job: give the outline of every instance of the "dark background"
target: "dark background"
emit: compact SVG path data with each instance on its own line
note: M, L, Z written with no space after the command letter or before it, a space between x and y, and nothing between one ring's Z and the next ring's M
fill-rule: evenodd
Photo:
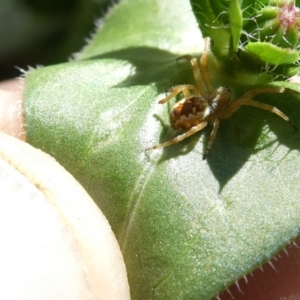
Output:
M96 28L95 21L104 16L111 4L106 0L1 0L0 13L0 80L10 79L18 76L21 74L18 68L26 70L30 67L35 67L38 65L50 65L68 61L74 53L79 52Z

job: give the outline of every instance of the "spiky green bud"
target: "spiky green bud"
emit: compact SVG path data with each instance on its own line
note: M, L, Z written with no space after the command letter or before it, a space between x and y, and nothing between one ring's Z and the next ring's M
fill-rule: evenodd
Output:
M269 5L262 8L252 17L245 22L243 28L244 37L243 38L246 52L264 62L276 65L296 62L299 58L298 50L299 46L300 11L300 9L295 6L295 0L276 0L274 1L270 1ZM263 45L267 45L268 53L261 51Z

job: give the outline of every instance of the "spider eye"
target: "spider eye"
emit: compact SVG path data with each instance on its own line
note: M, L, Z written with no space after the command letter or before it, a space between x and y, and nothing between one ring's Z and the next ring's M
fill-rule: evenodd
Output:
M175 109L173 109L171 113L174 117L178 117L179 116L179 112Z

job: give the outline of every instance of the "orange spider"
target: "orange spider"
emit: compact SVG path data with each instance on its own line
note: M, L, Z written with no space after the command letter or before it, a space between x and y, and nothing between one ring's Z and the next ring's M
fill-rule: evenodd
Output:
M197 59L189 55L182 56L178 59L185 58L190 61L192 68L196 86L191 84L174 86L170 90L170 94L158 102L162 104L167 102L171 99L181 93L184 95L184 98L175 104L170 113L170 122L173 128L177 130L187 130L187 131L168 141L146 149L146 151L162 148L175 144L185 139L206 127L208 123L212 123L213 127L203 159L207 157L214 141L219 127L220 119L227 119L241 107L245 105L257 107L261 109L266 110L277 115L294 126L290 119L282 112L275 107L270 105L253 100L252 98L261 93L283 93L286 89L282 87L272 87L258 88L247 92L236 101L230 101L231 95L230 90L225 87L219 87L215 90L212 86L207 66L208 55L210 51L210 42L209 38L205 38L204 43L204 50L200 60L200 67L198 66Z

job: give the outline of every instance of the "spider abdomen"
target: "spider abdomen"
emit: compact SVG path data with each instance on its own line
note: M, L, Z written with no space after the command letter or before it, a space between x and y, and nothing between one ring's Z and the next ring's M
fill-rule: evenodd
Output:
M170 116L170 122L173 128L179 130L177 129L185 130L189 129L194 126L197 125L203 121L208 114L209 116L210 109L206 100L199 96L193 96L188 98L183 99L176 104L171 111Z

